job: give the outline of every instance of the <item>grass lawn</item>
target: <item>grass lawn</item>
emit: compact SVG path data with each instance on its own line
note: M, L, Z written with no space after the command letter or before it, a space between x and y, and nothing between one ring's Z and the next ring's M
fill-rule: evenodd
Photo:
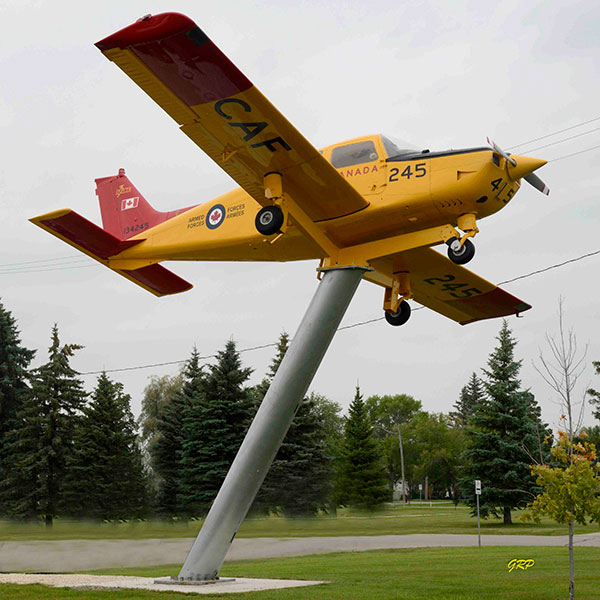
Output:
M422 549L394 550L336 554L227 563L221 572L223 576L308 579L326 580L331 583L322 586L250 593L244 595L242 599L279 600L293 599L302 600L443 600L553 600L568 597L568 550L564 548L524 547L488 547L484 548ZM24 586L0 584L0 599L5 600L133 600L169 598L182 600L191 596L175 593L124 591L77 591L64 588L51 588L37 585ZM600 593L600 549L576 547L575 552L576 599L581 600L598 600ZM97 571L97 574L160 576L176 574L179 567L156 567ZM536 564L527 570L508 572L507 563L514 558L533 558ZM242 598L228 594L200 596L209 599Z
M347 509L339 510L337 516L323 516L312 519L292 520L275 517L245 520L236 537L299 537L322 536L354 536L425 533L477 534L477 523L467 507L461 506L455 509L453 505L434 502L431 507L427 504L398 505L390 506L378 513L363 514ZM58 519L51 530L47 530L42 523L26 524L0 521L0 540L9 541L76 539L136 539L196 537L202 521L178 522L173 523L156 521L117 523L102 523L67 521ZM518 534L567 535L567 526L560 526L547 519L540 524L522 523L519 519L520 511L513 511L513 526L504 526L501 519L492 518L480 521L482 534ZM587 533L600 531L600 527L596 524L584 527L576 526L575 533Z

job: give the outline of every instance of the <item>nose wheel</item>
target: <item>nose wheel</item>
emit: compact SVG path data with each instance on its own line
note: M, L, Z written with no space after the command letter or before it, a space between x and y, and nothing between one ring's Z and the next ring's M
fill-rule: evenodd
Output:
M278 205L273 205L262 208L257 214L255 221L256 230L263 235L272 235L279 232L284 222L284 215L282 210Z
M396 313L393 313L389 311L385 311L385 318L388 323L393 326L400 326L404 324L409 320L411 313L411 309L409 304L404 299L400 304Z
M448 249L448 258L456 264L463 265L469 262L475 256L475 245L467 238L461 246L459 238L455 237L447 241Z

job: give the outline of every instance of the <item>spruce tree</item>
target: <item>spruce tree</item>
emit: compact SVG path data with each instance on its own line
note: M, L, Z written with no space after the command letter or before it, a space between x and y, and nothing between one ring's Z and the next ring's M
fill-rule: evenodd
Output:
M285 355L289 347L289 335L284 330L280 335L277 346L276 354L272 360L269 367L268 378L271 382L273 378L274 378Z
M86 398L82 383L70 365L70 359L81 346L73 344L60 345L57 325L52 328L51 343L48 362L32 371L31 388L17 416L18 424L8 437L8 451L11 455L14 467L8 477L7 486L11 515L22 518L43 517L47 526L52 526L53 520L58 511L67 458L72 451L73 432Z
M590 397L589 401L591 405L595 406L595 409L592 414L596 419L600 420L600 392L592 388L587 390L587 393ZM600 361L594 361L593 366L597 375L600 375Z
M205 404L206 379L207 375L199 362L199 355L195 347L191 357L187 363L183 375L181 394L185 399L186 408L184 416L183 429L181 472L181 500L185 513L193 515L201 514L205 508L198 500L197 495L200 491L203 483L204 467L196 458L204 442L201 436L196 435L201 426Z
M461 390L459 399L454 405L455 411L449 413L455 427L464 427L473 413L475 406L485 398L484 384L474 372L473 372L469 381Z
M9 476L8 472L13 464L13 460L7 450L7 434L17 426L16 415L22 408L25 397L28 391L27 381L28 377L28 367L36 352L22 347L16 322L11 313L0 302L0 482L6 482ZM7 509L3 501L7 491L0 485L0 514L4 514Z
M122 384L110 380L104 373L99 376L96 387L93 392L90 405L84 408L82 417L78 422L74 437L73 451L67 462L67 471L63 486L62 503L65 513L76 516L111 520L142 516L146 511L146 495L144 471L135 422L130 407L130 396L124 393Z
M386 483L386 475L382 457L379 453L373 434L373 429L370 423L364 401L357 385L355 396L349 408L349 414L345 424L342 463L341 487L339 494L340 501L351 506L360 508L373 509L380 505L391 496Z
M191 407L187 403L186 418L184 424L182 446L184 460L183 464L182 495L188 507L193 508L195 512L206 512L216 495L242 442L252 416L251 403L248 392L244 385L253 369L242 367L241 359L234 342L231 340L226 343L224 350L218 352L216 365L210 365L201 399Z
M469 446L465 453L466 463L460 483L468 504L475 510L474 479L481 480L480 512L484 518L491 514L498 516L502 512L505 525L512 523L511 510L524 507L533 495L539 491L531 474L531 466L540 452L548 454L542 447L542 441L550 431L541 421L541 411L530 391L521 390L521 384L518 377L522 361L515 360L514 351L516 342L505 319L497 338L499 344L488 359L484 385L487 398L475 405L466 429Z

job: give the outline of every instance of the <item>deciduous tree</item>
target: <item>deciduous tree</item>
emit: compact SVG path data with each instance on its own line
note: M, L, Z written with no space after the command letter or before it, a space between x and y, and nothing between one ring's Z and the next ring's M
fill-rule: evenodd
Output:
M385 454L389 488L393 489L394 484L400 480L402 484L403 501L406 502L407 484L402 433L402 427L420 411L422 406L421 402L406 394L396 394L398 395L371 396L366 401L366 407L369 418L374 428L374 435L381 442L380 446Z
M541 515L546 515L560 524L569 524L570 539L574 521L584 526L588 521L600 523L600 481L595 444L584 442L573 443L566 432L560 430L558 444L552 448L551 453L557 465L553 467L545 464L532 466L532 474L537 477L537 485L543 490L526 508L525 512L522 516L523 520L532 520L539 523ZM570 572L569 599L573 600L575 594L573 549L570 545Z
M199 355L195 347L181 374L181 385L174 384L167 393L164 389L163 398L156 410L156 419L155 432L152 437L152 443L149 447L151 454L151 460L156 478L156 509L159 514L169 517L180 516L186 513L186 504L183 497L183 448L185 436L184 426L189 408L189 397L184 390L198 387L196 379L203 376L202 370L199 363Z

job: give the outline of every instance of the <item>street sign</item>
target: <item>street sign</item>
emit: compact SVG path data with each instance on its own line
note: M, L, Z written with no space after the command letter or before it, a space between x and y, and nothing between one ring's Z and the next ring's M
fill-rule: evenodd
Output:
M476 495L481 495L481 481L479 480L475 480L475 491Z
M419 484L418 487L419 491L421 492L423 488L422 484Z

